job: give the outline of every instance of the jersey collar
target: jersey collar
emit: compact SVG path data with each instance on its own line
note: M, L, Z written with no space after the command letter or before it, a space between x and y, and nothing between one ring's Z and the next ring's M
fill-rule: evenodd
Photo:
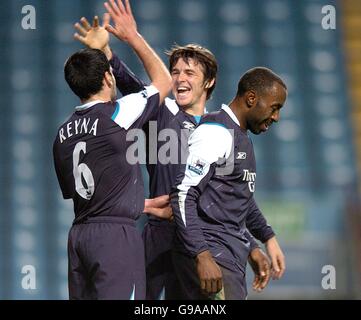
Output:
M228 105L224 104L222 104L222 110L224 110L231 118L239 127L240 125L240 124L236 116L233 112Z
M85 110L92 107L93 106L100 103L105 103L105 101L99 100L94 100L96 101L91 101L85 104L75 107L75 110L78 111Z

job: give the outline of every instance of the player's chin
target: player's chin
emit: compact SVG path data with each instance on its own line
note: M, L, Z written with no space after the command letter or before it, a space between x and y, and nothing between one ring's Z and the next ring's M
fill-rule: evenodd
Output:
M256 126L258 127L252 127L249 129L253 134L258 135L262 133L263 132L261 128L262 127Z
M180 107L184 110L189 109L193 106L192 105L190 101L180 100L176 100L177 103L179 107Z
M176 96L176 101L179 106L182 107L188 107L191 103L191 99L190 97L186 97L179 95Z
M259 135L259 134L267 132L269 129L269 125L267 125L265 121L256 126L256 128L251 132L257 135Z

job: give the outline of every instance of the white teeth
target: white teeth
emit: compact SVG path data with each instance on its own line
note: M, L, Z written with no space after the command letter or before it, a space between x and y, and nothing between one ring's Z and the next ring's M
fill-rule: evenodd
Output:
M183 87L178 87L177 90L178 92L182 93L189 90L189 88Z

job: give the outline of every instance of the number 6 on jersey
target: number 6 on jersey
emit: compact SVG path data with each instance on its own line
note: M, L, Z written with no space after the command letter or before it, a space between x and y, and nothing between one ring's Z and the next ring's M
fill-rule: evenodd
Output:
M91 171L88 166L84 163L79 164L79 160L80 152L82 151L86 154L86 142L80 142L76 144L73 153L73 174L75 181L75 188L78 194L83 198L87 200L90 200L94 192L94 179Z

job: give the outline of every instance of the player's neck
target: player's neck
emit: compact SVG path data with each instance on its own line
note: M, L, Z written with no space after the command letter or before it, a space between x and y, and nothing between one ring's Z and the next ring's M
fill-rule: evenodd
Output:
M205 111L205 105L206 105L205 101L199 101L199 102L194 104L190 106L185 108L184 111L189 114L193 116L200 116L204 115Z
M111 101L111 96L108 94L104 92L101 92L94 95L93 95L88 99L80 101L83 103L81 104L86 104L95 101L105 101L103 102Z
M202 108L197 109L191 108L189 108L185 110L186 113L191 115L194 116L202 116L204 113L205 108L204 107Z
M240 124L240 128L244 130L248 130L247 129L246 121L244 115L242 101L237 97L236 97L230 102L229 107L235 115L238 120Z

